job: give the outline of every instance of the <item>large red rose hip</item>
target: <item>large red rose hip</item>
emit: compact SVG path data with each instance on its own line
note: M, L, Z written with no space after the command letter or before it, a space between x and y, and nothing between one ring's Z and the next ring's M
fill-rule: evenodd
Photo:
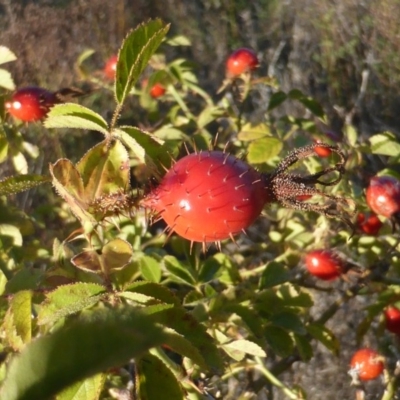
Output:
M256 54L253 50L246 48L241 48L231 53L226 62L226 67L227 75L232 77L237 76L245 72L253 70L257 68L259 64L258 59Z
M268 197L261 175L246 163L231 155L218 151L189 154L176 162L162 179L159 185L144 198L141 205L160 214L172 231L193 242L217 242L228 238L239 233L245 229L259 216Z
M366 200L369 207L377 214L389 218L400 211L400 181L394 177L388 176L374 176L371 180L366 192Z
M31 122L43 119L47 114L53 105L59 102L56 96L56 94L45 89L38 87L30 86L32 87L25 87L18 90L13 94L11 99L5 103L6 110L13 116L25 122Z

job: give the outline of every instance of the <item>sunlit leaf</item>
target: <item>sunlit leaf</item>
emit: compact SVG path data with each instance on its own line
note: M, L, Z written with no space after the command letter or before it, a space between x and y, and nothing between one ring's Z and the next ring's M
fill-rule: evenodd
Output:
M115 94L117 102L122 104L125 100L132 88L147 65L148 61L158 48L169 29L169 25L165 25L159 18L140 25L135 29L129 33L125 39L119 52L116 72L115 87Z
M56 396L56 400L98 400L106 378L105 374L97 374L97 375L78 382L64 390Z
M14 81L10 72L4 69L0 68L0 86L8 90L13 90L15 89L15 85Z
M249 144L248 149L247 160L252 164L259 164L264 163L268 161L279 154L282 150L283 144L278 138L272 137L265 137L253 141Z
M17 58L15 54L8 48L4 46L0 46L0 65L3 64L13 61L15 61Z
M244 141L251 141L255 140L260 139L266 136L270 136L271 134L270 128L267 124L263 123L257 125L253 125L249 123L248 123L243 126L241 130L238 134L238 139Z
M161 269L160 262L149 256L144 256L139 259L140 268L141 272L144 278L149 281L158 283L161 279Z
M313 323L306 326L307 331L316 339L320 342L329 350L334 354L338 355L340 344L338 340L332 332L326 326L317 323Z
M26 174L28 175L20 175L6 178L0 181L0 195L8 195L17 193L28 190L42 184L50 181L49 177L38 175Z
M260 289L264 289L278 285L288 281L290 277L288 269L286 268L284 264L277 262L273 261L268 263L263 271L261 275L260 282Z
M372 136L368 139L371 145L371 150L373 154L378 154L390 156L400 156L400 145L398 142L398 140L394 134L390 132L384 132Z
M38 315L38 325L48 324L47 323L51 324L62 318L75 313L93 305L97 303L105 293L105 287L97 284L81 282L62 286L46 294L45 299L41 304Z
M107 243L103 248L101 256L104 268L107 272L114 270L122 268L131 260L133 253L132 245L126 241L119 238L117 238Z
M58 104L52 107L47 116L44 122L45 127L50 128L71 128L87 130L94 130L103 133L104 135L108 135L108 125L101 115L98 114L90 109L75 103L66 103L62 104Z

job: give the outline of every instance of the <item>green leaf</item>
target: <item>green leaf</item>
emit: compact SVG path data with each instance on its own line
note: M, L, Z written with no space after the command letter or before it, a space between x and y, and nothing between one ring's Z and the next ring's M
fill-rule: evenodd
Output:
M170 400L184 400L185 398L183 391L177 379L167 366L158 358L151 354L146 354L137 361L137 397L143 400L153 400L157 399Z
M313 351L312 346L311 346L309 337L307 336L295 334L293 335L296 345L296 346L299 352L300 356L304 362L308 362L313 356Z
M199 282L203 282L205 283L210 281L218 277L218 272L222 269L220 268L224 267L218 254L211 257L208 257L201 265L201 267L199 273L199 279L198 277Z
M283 146L282 142L278 139L274 137L267 137L255 140L248 145L248 151L247 158L250 164L259 164L264 163L270 160L281 152Z
M400 153L400 145L395 135L390 132L382 132L384 133L377 134L370 137L369 139L371 146L371 150L373 154L378 154L390 156L398 156Z
M98 374L96 375L76 383L64 390L56 396L56 400L98 400L104 385L106 376L103 374Z
M0 65L3 64L13 61L15 61L17 58L15 54L8 48L4 46L0 46Z
M13 296L10 303L10 308L13 314L13 319L16 329L16 333L20 336L24 343L28 343L31 339L32 319L32 292L28 290L24 290L16 293Z
M150 281L152 282L159 283L161 279L162 275L161 269L160 262L149 256L144 256L139 259L140 270L142 275L145 279Z
M293 340L289 334L284 330L278 327L274 326L266 326L264 331L264 335L269 345L276 354L282 357L286 357L292 354L293 350Z
M13 225L7 224L0 224L0 236L7 236L11 239L14 246L18 246L18 247L22 246L23 242L23 238L20 230L19 227Z
M28 174L26 175L20 175L13 177L9 177L4 179L0 181L0 195L6 195L15 194L24 191L28 190L51 180L47 177L39 175Z
M170 274L170 278L180 283L184 283L189 285L193 285L197 282L193 275L193 272L190 267L181 263L177 258L173 256L168 255L163 258L163 263L165 267Z
M286 282L291 278L289 272L283 263L273 261L268 263L262 273L260 280L260 290L264 289L279 285Z
M320 103L318 102L314 99L310 97L307 97L304 93L297 89L293 89L288 93L288 97L292 99L298 100L301 103L310 111L316 116L322 118L325 116L323 109Z
M88 204L85 199L83 183L80 173L70 161L66 159L60 159L54 164L50 164L49 170L53 178L53 184L57 192L67 203L74 214L84 226L87 223L95 225L96 221L92 215L87 212Z
M165 25L160 19L155 19L143 24L139 25L135 30L131 31L125 39L119 52L116 72L115 87L115 93L116 99L119 104L123 103L134 85L145 68L148 62L159 46L169 29L169 25Z
M200 114L197 119L197 125L199 129L203 129L204 127L218 118L224 115L226 111L220 107L216 106L206 106Z
M144 294L158 299L164 303L176 305L176 306L180 305L180 302L176 295L170 290L164 286L156 283L143 281L137 281L128 286L125 290Z
M223 348L226 349L235 350L240 352L246 354L252 355L258 357L266 357L267 355L265 351L258 345L255 343L248 340L240 339L239 339L223 345Z
M185 36L181 35L178 35L171 38L166 41L167 44L173 46L191 46L191 42L190 39Z
M306 326L307 331L316 339L320 342L329 350L336 356L340 353L339 352L340 345L338 340L335 336L327 327L322 324L313 323Z
M82 178L84 188L85 202L91 202L105 194L115 193L128 187L130 174L130 162L128 154L125 148L120 141L116 140L110 144L107 140L99 143L88 151L77 164L76 167Z
M222 360L218 350L213 339L206 331L205 327L198 322L191 314L181 307L175 307L171 308L156 308L151 315L154 321L170 328L182 335L194 345L198 349L205 360L208 368L217 371L222 368ZM150 312L149 307L144 310Z
M268 111L269 111L275 108L283 103L287 98L288 97L287 94L281 91L279 91L271 95L268 107Z
M285 311L274 315L270 318L270 322L276 326L278 326L286 330L294 332L301 335L305 335L307 332L305 328L303 323L297 314L287 311Z
M80 311L95 304L99 301L106 291L105 287L97 284L81 282L68 285L64 285L46 294L45 299L42 303L38 315L38 324L41 325L49 323L51 324L62 318Z
M15 90L15 85L14 81L10 72L4 69L0 68L0 86L8 90Z
M139 356L152 347L161 345L164 341L165 336L161 328L156 326L149 316L145 316L131 306L111 309L101 309L80 317L67 326L63 326L52 334L40 337L26 346L22 352L11 360L7 374L0 391L0 398L10 400L21 400L44 399L50 398L73 383L113 367L126 363L131 359Z
M107 136L108 134L108 125L101 115L98 114L90 109L75 103L66 103L62 104L58 104L52 107L47 116L44 122L44 126L48 128L69 128L89 130L94 130L102 133Z
M195 363L203 370L207 370L207 366L203 357L199 350L188 340L183 336L172 330L166 330L167 338L163 344L166 345L175 352L183 356L191 359Z
M253 125L250 123L246 123L238 134L238 139L244 141L251 141L255 140L260 139L266 136L271 136L271 133L270 128L267 124L263 123L261 123L257 125Z
M107 243L103 248L101 257L105 271L109 272L115 270L122 268L129 263L133 255L133 249L131 245L126 241L122 239L117 238Z
M356 145L358 137L358 135L357 131L353 125L346 125L343 127L344 137L348 139L347 140L350 146L352 146L352 147Z

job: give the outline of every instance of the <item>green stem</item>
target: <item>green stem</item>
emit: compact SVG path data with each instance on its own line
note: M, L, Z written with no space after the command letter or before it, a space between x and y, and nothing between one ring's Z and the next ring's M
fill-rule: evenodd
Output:
M256 369L264 375L266 379L270 381L273 385L279 388L287 395L289 399L296 400L302 399L297 395L297 394L284 384L274 375L265 367L262 359L258 357L254 357L257 363L255 366L255 370Z

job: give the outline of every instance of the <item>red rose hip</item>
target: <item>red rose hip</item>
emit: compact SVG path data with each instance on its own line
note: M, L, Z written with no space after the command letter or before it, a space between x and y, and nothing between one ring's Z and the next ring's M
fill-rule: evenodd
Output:
M253 70L257 68L259 64L258 59L256 54L253 50L246 48L239 48L231 54L228 58L226 62L226 69L228 76L237 76L245 72Z
M384 313L386 329L391 332L400 335L400 310L397 308L393 306L388 306Z
M343 271L343 265L342 261L331 252L326 250L314 250L305 255L305 263L306 267L310 274L320 279L329 281L335 279L341 275Z
M113 55L107 60L104 67L103 72L106 78L110 80L114 80L115 78L117 64L118 60L118 56L117 55Z
M6 110L14 117L26 122L31 122L40 120L45 117L52 106L59 102L55 94L45 89L38 87L32 86L30 87L25 87L18 90L14 93L11 99L5 103Z
M193 242L216 242L232 237L247 228L259 215L269 195L265 189L261 175L249 165L233 156L219 151L211 151L188 155L176 162L167 173L156 188L151 191L142 201L142 206L149 208L160 214L172 231Z
M377 214L389 218L400 211L400 181L393 177L389 176L374 176L371 180L366 192L366 200L369 207Z
M375 379L383 372L384 366L381 355L375 351L371 349L367 348L363 348L355 352L351 360L350 365L352 369L357 375L360 380L366 381Z
M368 235L376 235L380 232L379 231L383 224L375 213L371 212L372 213L359 213L357 217L357 223L358 227L360 230Z

